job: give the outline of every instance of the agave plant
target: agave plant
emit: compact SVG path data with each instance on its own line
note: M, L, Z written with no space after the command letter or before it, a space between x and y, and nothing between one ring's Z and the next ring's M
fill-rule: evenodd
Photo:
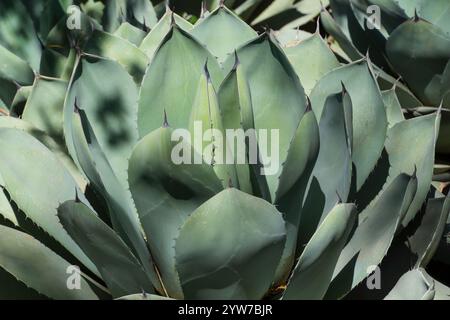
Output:
M44 38L42 29L33 32L41 44L38 58L27 60L28 41L17 51L3 44L0 76L6 82L4 105L9 116L0 116L0 215L0 298L105 299L311 299L378 298L441 299L450 297L450 289L435 280L423 269L434 256L444 231L450 208L450 200L431 186L436 139L442 110L409 120L404 119L399 105L388 101L380 90L369 57L342 66L318 32L294 46L282 47L272 32L257 33L222 4L195 26L168 10L149 32L136 27L148 23L133 14L133 0L118 28L102 26L103 16L86 15L94 3L77 13L81 28L66 29L71 15L58 19ZM278 130L278 155L282 164L274 175L263 175L261 162L251 163L249 142L233 156L245 158L244 163L223 164L211 162L175 164L172 156L180 142L191 158L202 152L214 158L225 151L217 144L209 149L172 137L178 128L192 132L195 121L224 133L228 129ZM369 290L366 283L377 266L382 273L380 290ZM51 4L64 11L62 1L48 2L46 12ZM79 270L80 278L76 282L72 270ZM258 139L258 152L265 147Z
M450 2L443 0L434 1L370 0L330 0L333 19L325 10L321 14L321 20L326 30L336 40L347 59L356 60L369 51L373 61L379 66L380 78L380 85L387 90L391 89L393 81L389 74L395 78L402 78L402 83L395 89L398 99L391 93L391 98L398 101L405 110L407 117L420 116L434 112L442 105L442 116L441 135L438 141L437 149L439 156L435 179L439 181L448 181L448 155L450 151L448 141L449 128L450 88L450 76L448 71L450 64L450 37L449 12Z

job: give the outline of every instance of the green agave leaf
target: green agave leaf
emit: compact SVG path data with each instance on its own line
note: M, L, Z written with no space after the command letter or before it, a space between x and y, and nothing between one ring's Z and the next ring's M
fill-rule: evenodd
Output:
M397 283L390 293L386 296L385 300L433 300L435 295L434 282L427 279L423 273L422 269L413 269L402 276Z
M283 165L283 170L280 179L280 186L277 192L276 204L277 208L283 215L286 225L287 236L286 243L282 257L276 273L276 283L284 283L289 275L294 264L294 260L298 257L297 252L301 214L303 201L306 193L308 183L319 152L319 127L315 116L310 108L302 118L290 147L288 157Z
M307 244L321 222L335 205L338 202L347 201L350 191L352 179L351 139L352 123L351 118L347 119L352 112L352 103L347 92L343 92L329 97L325 103L326 104L319 123L320 143L320 147L317 160L313 169L311 181L308 182L307 193L303 203L302 212L305 212L300 216L298 240L297 246L299 251Z
M293 28L301 26L313 20L321 11L322 7L326 7L330 4L328 0L321 1L313 0L303 0L299 1L293 0L277 0L271 2L264 11L255 18L252 22L253 25L269 25L273 28L277 29L282 27L287 28Z
M19 224L13 208L12 207L10 202L6 195L4 190L2 189L6 186L2 178L0 176L1 181L0 182L1 187L0 196L0 216L12 223L14 226L18 226Z
M420 269L425 277L428 283L434 283L434 292L435 290L434 300L450 300L450 288L435 279L428 274L425 270L421 269Z
M381 69L374 65L373 65L376 78L381 90L386 91L391 90L395 88L396 94L402 108L407 109L411 109L419 107L424 104L410 91L408 87Z
M236 64L235 68L230 72L221 85L218 91L218 96L219 106L223 124L224 130L233 129L240 129L244 130L243 124L241 122L241 110L245 110L246 106L245 103L251 103L248 91L248 85L243 77L239 64ZM234 144L235 148L231 151L233 151L237 180L233 184L233 186L242 191L252 194L252 184L250 176L250 168L248 164L248 156L240 154L238 151L237 142L233 139L227 137L227 142L229 147ZM244 162L238 157L245 156ZM246 153L249 148L245 145Z
M203 155L203 160L212 165L216 174L221 181L224 187L230 184L234 185L238 184L237 179L236 168L234 164L227 164L227 141L222 141L225 136L225 132L219 107L217 95L210 79L209 72L206 68L204 73L200 79L196 97L193 104L189 123L189 130L194 141L189 142L193 145L195 151L200 155ZM209 129L218 130L219 135L211 134L210 140L197 144L195 139L207 137ZM197 127L201 124L201 129Z
M163 41L167 34L170 30L172 25L174 22L182 29L187 32L191 31L193 27L190 23L178 15L168 10L160 20L144 39L141 44L140 49L145 52L151 60L158 49L163 43Z
M440 27L444 32L449 33L450 27L449 20L448 20L450 12L450 4L445 0L436 0L432 1L420 0L394 0L405 12L411 19L417 15L430 22L435 26Z
M284 162L287 157L287 152L300 120L306 109L306 101L303 88L293 68L272 34L266 33L236 51L242 68L242 73L246 76L252 103L252 112L254 116L254 128L258 131L262 129L267 130L268 135L272 135L273 130L277 130L279 135L278 154L280 163ZM281 172L281 168L276 172L265 172L271 198L273 201L278 185L278 179ZM231 70L235 64L235 57L229 57L225 64L225 70ZM268 141L264 147L269 151L276 145L276 141Z
M402 110L402 108L396 94L395 87L390 90L384 91L382 91L382 97L385 105L387 117L389 128L390 128L396 124L405 120Z
M341 253L334 271L332 283L331 283L326 295L326 299L333 299L342 298L365 278L369 275L371 268L380 264L387 252L391 244L395 234L413 199L417 189L417 178L414 176L411 177L405 174L399 174L392 182L374 202L366 209L365 219L358 225L351 238Z
M71 265L42 244L30 236L17 230L0 225L0 267L12 275L19 281L24 283L38 292L46 296L54 299L73 300L97 300L98 298L85 279L81 276L80 283L80 289L74 290L70 290L67 285L70 275L67 271Z
M8 108L13 102L14 98L21 86L27 86L32 85L34 78L34 72L27 63L2 46L0 44L0 59L2 62L0 65L0 98Z
M0 128L12 128L21 130L26 132L31 135L37 139L49 149L58 159L65 167L70 173L75 180L80 189L85 190L86 182L81 174L78 170L74 162L67 153L65 146L60 144L47 134L29 123L20 119L11 117L0 117Z
M391 166L387 183L390 183L398 174L403 173L411 174L417 170L418 189L413 201L407 213L402 222L405 227L414 217L419 210L425 200L430 186L433 173L434 153L437 135L439 129L440 115L432 114L425 116L416 118L400 122L389 130L386 142L386 149L389 156L389 161ZM419 136L416 132L420 132ZM414 148L410 147L413 144Z
M387 124L386 112L379 88L374 78L370 65L370 61L363 60L335 69L327 74L321 79L311 93L312 108L320 119L326 100L329 95L340 92L342 87L343 82L351 98L353 109L353 138L352 159L356 169L356 186L358 191L373 169L382 152L386 136Z
M190 33L208 48L210 52L218 58L219 63L223 63L235 50L247 42L257 37L259 35L255 31L231 11L222 5L209 15L200 23L195 26ZM220 37L216 36L219 31L220 33Z
M184 139L180 142L172 141L173 131L167 127L162 127L152 132L146 136L136 145L129 163L129 184L143 228L147 236L152 256L160 272L164 288L171 297L182 299L183 295L175 266L175 252L174 245L179 229L194 210L205 201L222 190L222 186L214 172L212 167L206 164L175 164L173 155L181 145L186 156L190 152L189 161L195 156L195 151Z
M17 117L22 114L23 111L29 97L33 89L33 86L27 86L23 87L20 87L17 91L15 96L11 104L10 109L10 115L13 116Z
M355 61L361 59L362 55L358 49L354 45L350 39L348 33L346 34L344 30L341 27L326 10L322 10L320 16L320 20L324 28L339 44L341 48L344 52L351 60Z
M43 3L43 7L39 12L35 12L39 34L42 40L46 40L48 35L55 25L60 21L62 17L66 18L66 14L67 6L65 9L61 1L55 0L51 0L49 1L32 1L35 2L39 2ZM25 5L28 9L31 3L26 3Z
M438 247L444 231L450 210L450 197L443 198L429 199L426 206L425 213L420 222L421 222L415 233L408 238L408 243L412 252L417 258L416 267L426 267L426 266L434 255Z
M84 178L77 168L72 158L68 155L66 150L65 145L62 145L56 141L46 133L38 129L33 125L23 120L17 118L11 117L0 117L0 128L12 128L21 130L26 132L31 135L38 140L48 148L58 159L65 167L70 173L75 180L80 189L85 190L86 182Z
M327 73L340 66L339 62L319 33L315 33L314 35L295 46L288 47L284 50L288 58L300 79L305 89L305 93L309 95L319 80Z
M0 299L5 300L44 300L49 298L39 293L36 290L32 289L25 284L17 280L14 276L3 269L0 268L0 280L2 284L0 288Z
M114 35L119 37L130 42L132 44L138 47L139 47L143 40L146 36L146 32L143 31L132 25L127 22L123 22L120 26L114 33Z
M45 132L61 145L64 145L63 122L63 113L64 101L68 84L64 81L55 79L47 79L38 77L35 81L31 92L26 104L22 115L22 119L31 123L37 128Z
M267 291L272 283L274 274L283 250L285 242L285 226L281 215L270 203L231 188L222 192L199 207L188 219L181 228L176 244L176 265L186 299L261 299Z
M439 27L445 32L450 35L450 3L445 0L436 0L434 1L422 1L417 11L420 17L430 22L435 26ZM412 15L414 15L414 10Z
M75 199L78 188L71 175L54 154L36 139L21 130L6 128L0 128L0 172L6 188L12 199L28 218L41 228L62 245L94 273L98 273L95 267L89 259L67 234L60 224L56 215L56 209L61 202Z
M106 5L102 23L105 27L105 31L111 32L115 31L119 26L122 20L126 20L136 27L145 28L153 28L156 24L158 20L156 14L156 13L151 1L145 0L106 0Z
M34 80L34 73L29 64L20 58L4 47L0 45L0 58L2 62L0 66L0 77L5 80L14 81L21 85L31 85Z
M449 103L450 95L446 95L449 93L450 73L450 34L446 33L437 27L424 20L419 19L406 22L403 24L391 34L386 46L387 54L393 67L402 77L412 90L420 99L425 105L439 106L443 98L445 105Z
M165 110L173 128L187 128L189 123L191 109L195 101L199 77L204 68L206 60L213 84L216 88L222 79L222 71L215 59L200 43L177 25L173 24L156 53L148 68L142 84L139 100L138 119L138 126L140 138L160 127L163 114Z
M88 54L107 58L119 62L128 72L133 78L136 84L140 85L141 82L148 64L148 59L144 52L131 43L119 37L96 29L83 49L84 52Z
M111 229L88 207L80 202L72 201L68 201L59 206L58 211L58 216L63 226L69 234L74 240L92 260L96 266L114 297L118 297L141 291L152 293L153 289L151 282L143 270L142 266L119 236Z
M102 197L105 202L109 216L114 229L121 237L139 259L153 284L158 290L162 291L161 284L154 268L153 261L149 252L144 238L136 211L129 191L123 187L114 173L97 139L84 111L80 109L76 109L72 114L72 121L68 127L72 132L72 142L74 146L75 154L77 160L82 170L87 177L96 192Z
M314 35L314 34L311 33L303 30L297 29L281 29L283 30L275 31L274 33L277 40L283 48L294 47L298 45L298 44ZM288 57L289 59L289 54Z
M127 175L128 159L138 138L137 128L136 124L138 91L136 86L132 79L122 67L116 62L109 60L98 58L83 56L76 65L66 96L64 110L64 132L69 151L73 158L77 159L73 146L70 126L75 103L86 112L98 142L119 181L123 187L127 188Z
M42 48L37 35L35 27L26 7L20 1L12 0L5 0L0 2L0 19L1 23L0 34L0 44L19 57L29 63L34 70L38 70L40 57Z
M357 219L357 214L356 207L351 204L337 204L327 216L312 237L310 241L305 248L294 270L282 299L288 300L293 299L297 300L308 299L322 299L325 295L332 278L333 272L341 252L345 245Z

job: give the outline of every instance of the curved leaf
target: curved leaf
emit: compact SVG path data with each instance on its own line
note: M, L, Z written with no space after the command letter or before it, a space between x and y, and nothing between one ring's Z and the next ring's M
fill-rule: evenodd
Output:
M162 43L165 37L170 30L173 23L174 22L182 29L187 32L191 31L193 27L191 24L178 15L168 10L155 26L144 39L141 44L140 49L152 60L154 55Z
M449 92L450 74L450 34L446 33L428 22L419 19L405 22L391 34L386 46L387 54L393 67L402 77L408 84L411 89L421 100L425 105L439 106L443 98L447 104L450 98Z
M415 176L411 177L405 174L400 174L365 211L369 211L365 215L366 218L358 225L351 238L343 250L338 260L333 276L333 280L326 294L326 299L332 299L341 298L368 276L371 268L380 264L387 252L391 244L395 234L413 199L417 189L417 180Z
M227 58L230 55L243 44L257 37L258 34L254 30L228 9L224 6L220 6L201 22L195 26L190 33L206 46L210 52L218 58L219 63L223 63ZM221 36L217 36L219 32Z
M189 299L259 299L263 297L272 283L275 270L282 253L285 242L285 225L280 213L270 203L234 189L230 188L217 195L198 208L187 220L182 227L176 243L176 265L185 296Z
M114 297L118 297L140 291L144 290L149 293L153 292L153 288L141 265L126 245L118 235L96 216L92 210L80 202L72 201L67 201L59 206L58 211L58 216L64 228L74 240L92 260L96 266Z
M19 281L34 289L38 292L53 299L72 300L98 300L97 296L83 277L80 276L80 289L72 290L68 287L70 272L70 264L36 240L30 236L17 230L0 225L0 267L10 273Z
M294 70L282 50L277 44L272 34L266 33L241 48L237 52L242 71L248 82L254 118L254 127L258 133L260 129L265 129L271 136L273 132L278 132L279 138L279 144L274 141L267 141L266 145L259 144L260 149L265 146L265 150L278 151L279 163L284 162L291 142L301 118L306 109L306 102L304 91ZM278 187L278 179L281 172L281 167L276 170L265 172L272 202L275 197L275 193ZM229 57L225 64L225 70L231 70L235 64L235 57ZM279 150L271 150L275 145Z
M355 224L357 215L356 206L349 204L338 204L327 216L312 237L310 241L305 248L294 270L282 299L294 299L298 300L307 299L322 299L326 292L333 276L333 272L341 252L344 247L352 229Z
M0 173L4 181L6 189L15 203L26 215L30 219L61 244L93 272L97 273L95 266L67 234L60 224L56 215L56 210L59 204L65 201L75 199L78 188L73 178L60 162L55 155L37 140L28 134L18 129L0 128Z
M166 112L173 128L188 128L191 110L195 101L199 78L207 61L213 85L216 87L222 79L222 72L213 56L196 40L174 23L164 39L148 68L142 84L139 100L138 119L138 126L140 138L144 136L150 132L160 127L164 111Z
M196 156L194 151L189 143L183 139L181 142L176 143L180 137L175 137L172 130L166 126L152 132L146 136L136 145L129 163L129 184L143 228L147 236L153 259L160 271L161 277L168 294L172 297L182 299L183 295L175 268L175 256L174 241L178 234L178 230L192 212L205 201L221 190L222 186L211 166L204 164L175 164L173 155L181 145L184 156L189 154L189 160Z
M317 82L328 72L340 66L339 62L320 35L321 34L317 33L295 46L291 46L284 49L285 52L301 81L301 82L305 89L306 94L310 94Z
M385 298L385 300L433 300L435 295L434 282L430 282L424 275L421 269L413 269L402 276L398 281L396 285L392 290Z
M356 182L357 190L359 190L373 169L382 152L386 136L387 124L386 112L379 88L373 76L370 66L370 61L362 60L334 70L325 75L318 83L311 93L312 106L318 118L320 118L325 102L329 95L340 92L342 87L343 82L351 98L353 109L353 139L352 158L356 168Z

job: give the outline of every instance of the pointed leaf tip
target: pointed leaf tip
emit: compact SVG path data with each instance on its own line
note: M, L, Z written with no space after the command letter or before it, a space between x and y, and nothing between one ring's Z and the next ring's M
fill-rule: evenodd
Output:
M420 19L417 8L415 8L414 12L414 16L413 21L415 22L419 22L420 20Z
M164 108L164 117L163 124L163 128L165 128L169 127L168 119L166 110Z
M306 96L307 101L306 108L305 112L309 112L312 111L312 104L310 99L309 96Z
M341 81L342 95L343 96L345 96L348 92L343 81Z
M343 201L338 191L336 189L336 194L338 198L338 204L342 204L343 202Z
M209 82L213 81L211 80L211 76L208 68L208 60L207 58L204 66L204 72L208 82Z
M234 52L235 59L234 63L233 70L236 70L238 67L240 63L240 62L237 51L236 49Z
M74 106L74 112L78 114L80 110L79 106L78 105L77 97L75 97Z

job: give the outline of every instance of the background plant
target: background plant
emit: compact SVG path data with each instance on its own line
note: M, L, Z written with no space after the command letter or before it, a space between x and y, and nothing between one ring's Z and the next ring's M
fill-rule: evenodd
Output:
M445 232L450 201L432 185L435 147L442 110L407 120L391 92L380 91L380 73L368 57L343 65L317 31L303 41L297 33L257 32L222 5L194 25L169 10L156 22L157 12L146 1L108 2L89 1L81 4L80 29L66 29L68 1L34 2L27 27L21 29L13 22L28 17L20 1L1 2L8 19L1 20L13 33L25 36L12 38L3 34L1 52L2 101L6 115L0 118L1 225L0 230L0 297L9 298L97 299L102 298L151 299L173 298L202 299L294 299L389 298L448 299L450 290L423 270L434 256ZM275 177L259 176L258 165L174 165L170 158L172 148L171 133L174 128L190 128L193 121L201 121L219 129L279 129L282 167ZM82 276L81 290L69 290L66 285L69 265L80 265ZM366 289L367 269L378 265L382 271L381 290ZM446 257L449 251L442 242L439 254Z

